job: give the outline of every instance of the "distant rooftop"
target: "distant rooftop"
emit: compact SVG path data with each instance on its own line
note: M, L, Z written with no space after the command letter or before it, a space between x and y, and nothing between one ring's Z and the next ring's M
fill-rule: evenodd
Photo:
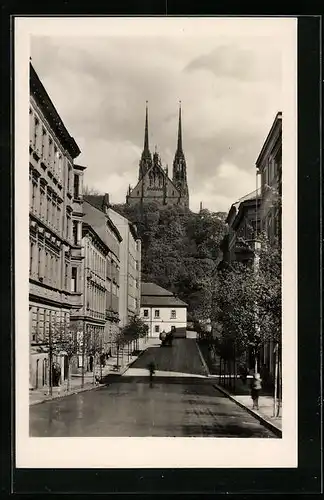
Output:
M173 293L151 282L145 283L141 283L141 306L169 307L187 307L187 304L179 298L175 297Z
M141 285L141 295L152 296L173 296L173 293L165 289L154 283L150 282L142 282Z

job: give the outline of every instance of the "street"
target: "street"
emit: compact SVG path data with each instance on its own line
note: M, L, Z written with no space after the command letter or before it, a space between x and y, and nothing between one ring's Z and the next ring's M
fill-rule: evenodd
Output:
M277 437L264 427L258 421L213 387L213 380L204 377L204 368L195 341L186 339L176 339L172 348L151 347L121 376L108 376L104 387L36 405L30 407L30 435L36 437L113 437L124 436L143 437L148 436L171 437L207 436L214 437L257 437L272 438ZM152 388L149 382L147 364L154 359L157 369Z

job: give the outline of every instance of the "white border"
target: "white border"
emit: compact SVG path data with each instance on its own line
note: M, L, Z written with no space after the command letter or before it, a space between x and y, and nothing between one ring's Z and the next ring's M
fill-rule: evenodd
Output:
M196 468L297 467L297 340L296 328L297 308L297 103L296 95L297 79L297 19L293 18L70 18L30 18L16 17L15 22L15 201L16 217L15 224L16 346L16 467L21 468L169 468L177 467ZM284 101L283 112L283 353L283 439L266 439L196 438L29 438L29 349L28 286L28 240L29 222L28 149L29 55L31 35L68 36L108 36L130 36L160 36L209 36L215 34L228 37L239 32L243 36L285 36L284 51L282 57Z

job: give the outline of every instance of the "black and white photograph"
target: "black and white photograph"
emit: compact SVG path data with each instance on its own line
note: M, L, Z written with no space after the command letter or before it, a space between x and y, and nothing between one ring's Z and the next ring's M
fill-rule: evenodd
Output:
M16 358L17 441L22 467L135 466L164 465L236 467L296 466L297 377L296 314L296 20L292 18L30 18L16 18L15 36L16 154L17 297ZM242 449L255 451L249 459Z

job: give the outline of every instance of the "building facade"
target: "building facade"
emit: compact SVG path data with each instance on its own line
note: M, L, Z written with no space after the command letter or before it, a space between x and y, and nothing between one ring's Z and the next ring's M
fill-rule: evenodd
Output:
M260 230L260 209L261 203L260 190L248 194L232 205L225 221L227 226L227 231L221 243L220 248L222 252L222 260L220 264L220 268L224 265L229 265L235 261L245 263L252 263L254 258L255 241L256 237Z
M172 181L168 175L168 167L163 167L160 156L157 151L152 155L149 146L148 121L148 107L146 106L145 128L144 139L144 146L139 165L138 184L133 188L129 187L125 202L130 205L134 204L148 202L156 202L163 205L178 205L189 208L189 193L187 179L187 166L182 144L181 105L179 111L178 138L177 147L173 163Z
M37 388L47 385L49 381L49 361L48 357L49 347L61 340L64 333L69 326L73 309L82 306L82 295L71 290L71 283L75 262L81 257L81 247L73 243L73 232L74 216L82 212L81 201L77 202L79 208L75 208L73 187L75 171L73 161L80 153L79 147L68 132L32 65L30 64L29 144L29 185L30 189L29 210L29 236L30 250L29 273L30 369L30 387ZM61 381L68 377L65 350L57 348L54 361L60 366ZM77 233L80 239L80 227L78 226ZM83 177L83 170L79 174Z
M78 289L82 291L83 299L83 305L74 316L75 328L79 341L79 351L73 367L75 371L80 371L84 365L85 370L92 371L93 367L94 357L100 355L104 352L104 339L106 308L106 276L108 248L104 242L93 228L84 221L82 227L82 263L79 275L72 276L71 282L72 288Z
M115 352L115 341L120 329L119 322L120 322L119 303L121 291L120 280L120 247L122 240L121 234L111 219L108 214L109 202L108 194L103 196L97 195L86 195L84 198L84 220L92 226L100 236L105 243L108 249L106 268L106 287L105 324L103 344L105 353Z
M169 332L174 326L178 335L185 336L186 334L187 322L187 304L174 296L174 294L153 283L141 283L141 310L140 317L148 325L149 331L148 335L152 338L158 338L162 331Z
M117 228L121 236L122 240L120 244L120 275L119 317L120 321L119 326L122 328L129 322L132 317L139 316L140 310L140 295L141 273L141 241L138 235L136 227L126 218L110 208L109 207L108 212L109 217Z
M282 113L278 112L259 155L256 162L257 173L261 178L261 196L262 202L260 211L261 227L262 232L264 232L268 238L271 244L277 239L281 240L281 197L282 191L281 187L282 177Z

